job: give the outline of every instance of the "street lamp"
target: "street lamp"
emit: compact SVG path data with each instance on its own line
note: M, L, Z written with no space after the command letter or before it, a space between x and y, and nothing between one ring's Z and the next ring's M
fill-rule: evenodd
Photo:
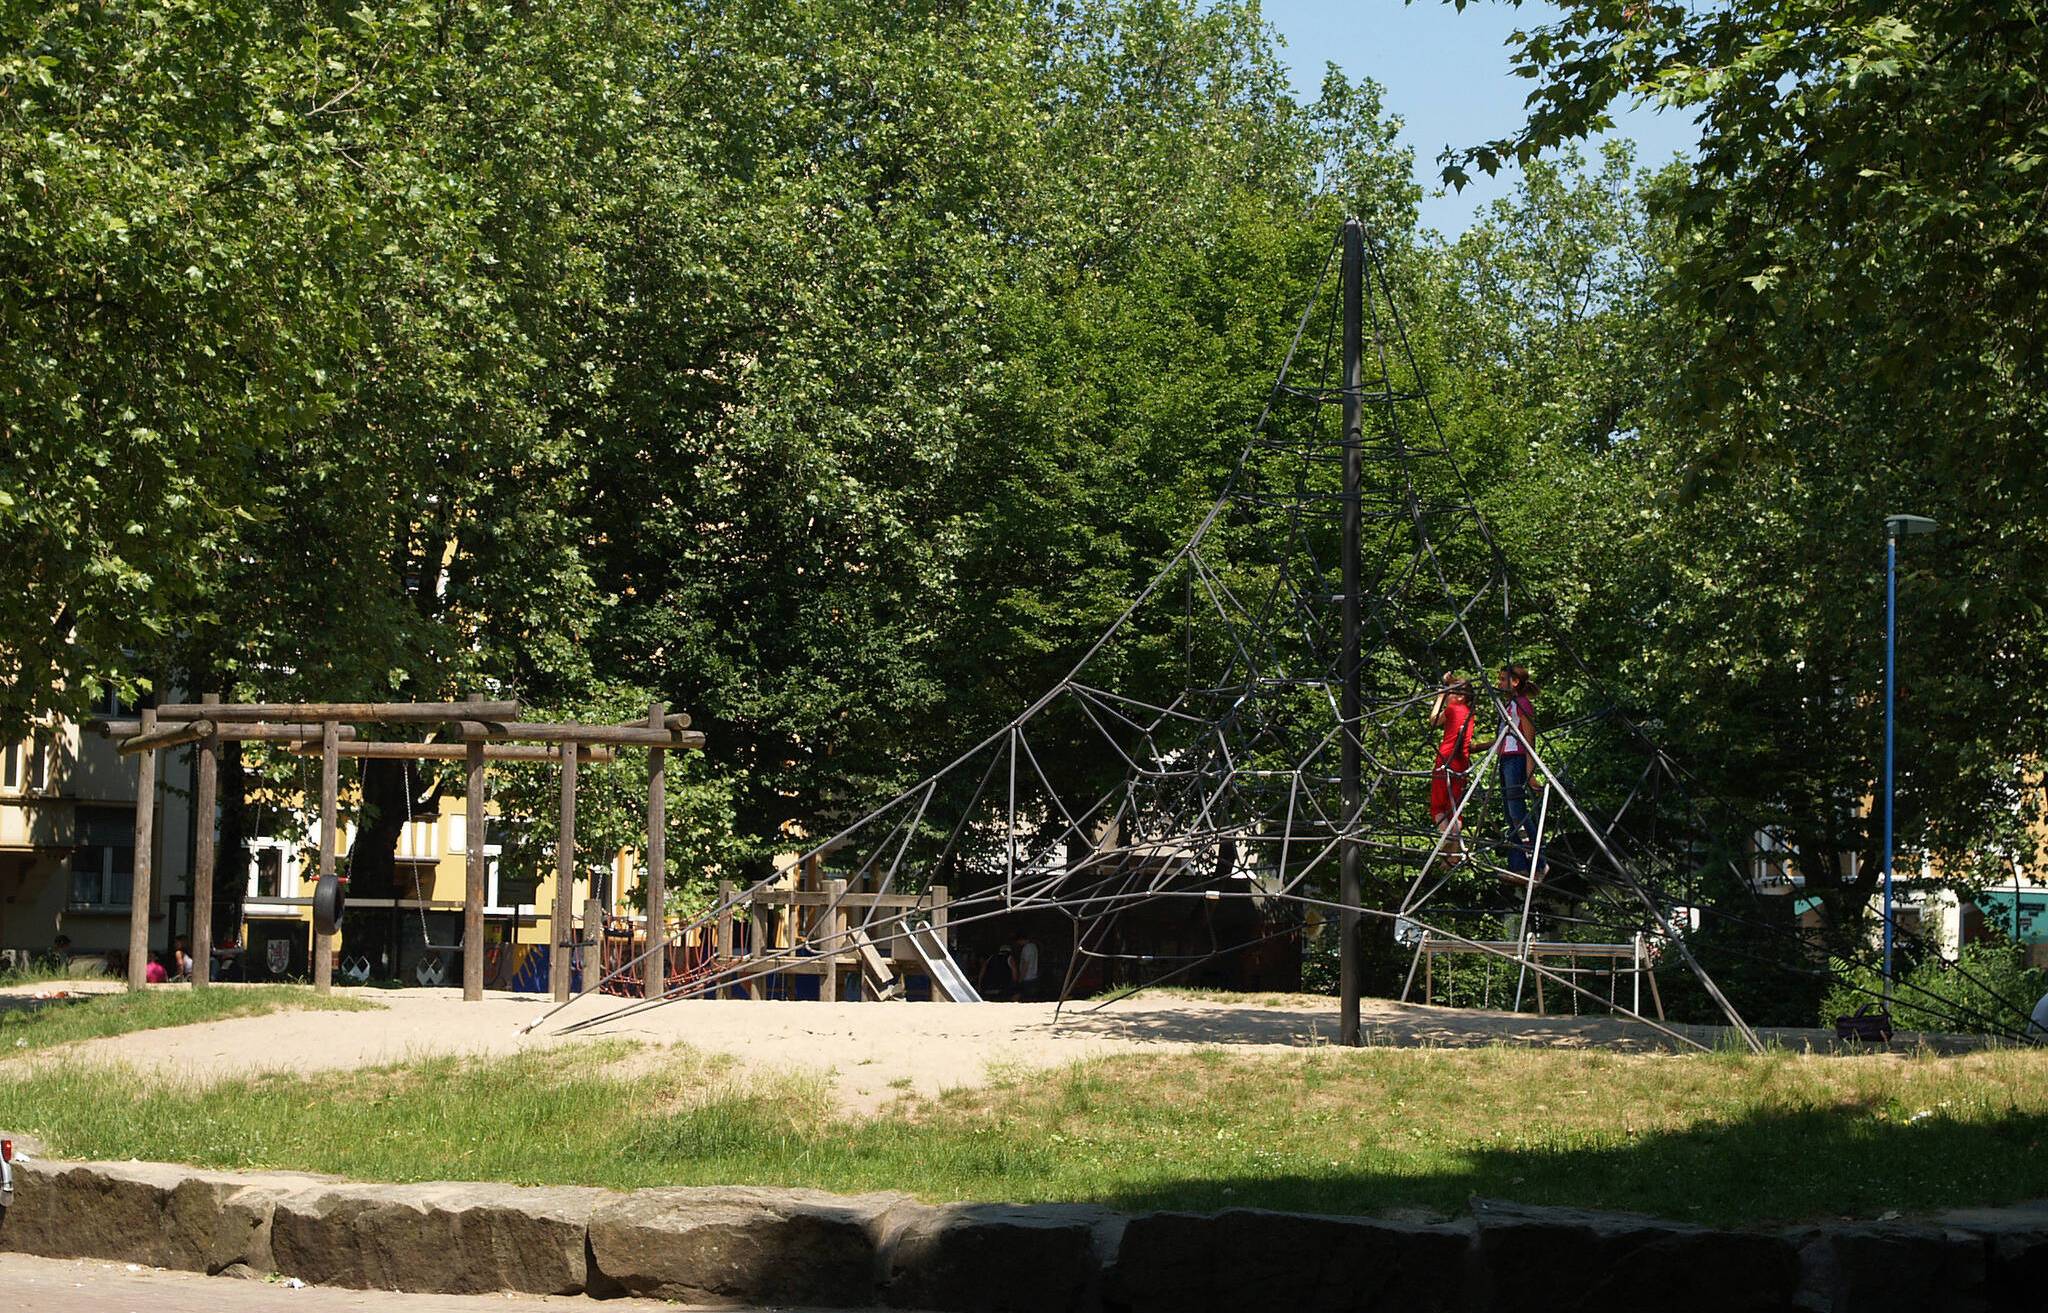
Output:
M1896 574L1898 542L1901 536L1931 533L1938 527L1934 519L1910 514L1893 514L1885 518L1887 542L1887 568L1883 817L1882 874L1883 901L1883 967L1886 1007L1892 1000L1894 977L1893 853L1896 631Z

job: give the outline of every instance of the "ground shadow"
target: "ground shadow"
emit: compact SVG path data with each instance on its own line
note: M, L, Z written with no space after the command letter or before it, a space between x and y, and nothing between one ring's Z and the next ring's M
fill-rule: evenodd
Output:
M1455 1168L1417 1173L1408 1159L1397 1173L1372 1170L1370 1151L1337 1156L1328 1175L1269 1175L1254 1163L1200 1179L1163 1181L1111 1192L1100 1201L1126 1211L1262 1208L1353 1215L1402 1211L1450 1217L1463 1212L1473 1195L1527 1203L1639 1212L1702 1224L1741 1225L1867 1217L2048 1199L2048 1114L2014 1112L1986 1119L1955 1120L1939 1111L1851 1107L1763 1112L1589 1147L1478 1146L1458 1154Z
M1609 1016L1553 1017L1449 1008L1368 999L1360 1028L1365 1045L1378 1047L1479 1048L1502 1044L1629 1053L1694 1052L1688 1040L1712 1051L1737 1046L1740 1040L1729 1028L1673 1023L1666 1028L1683 1040L1627 1018ZM1338 1034L1338 1014L1333 1008L1226 1005L1195 1010L1180 1006L1151 1008L1129 1004L1095 1011L1091 1003L1066 1007L1057 1020L1044 1023L1049 1032L1114 1037L1128 1041L1208 1045L1274 1045L1312 1047L1334 1044ZM1765 1043L1791 1052L1839 1055L1922 1051L1948 1055L1979 1051L1992 1043L1980 1036L1899 1034L1888 1047L1837 1041L1832 1032L1815 1029L1769 1028L1756 1032Z

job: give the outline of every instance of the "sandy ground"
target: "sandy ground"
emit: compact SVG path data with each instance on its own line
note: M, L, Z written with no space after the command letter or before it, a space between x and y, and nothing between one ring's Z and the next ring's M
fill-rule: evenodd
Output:
M744 1070L812 1072L828 1078L842 1108L853 1115L874 1112L907 1091L927 1095L986 1082L992 1070L1043 1068L1110 1054L1183 1052L1207 1048L1279 1054L1334 1042L1338 1021L1335 999L1304 995L1226 1003L1146 993L1108 1005L999 1004L762 1002L687 1000L635 1011L632 1000L604 997L578 1000L532 1029L550 1007L536 996L493 993L470 1005L451 990L336 990L380 1006L355 1013L295 1011L120 1036L42 1052L28 1061L49 1061L54 1054L129 1063L180 1081L201 1081L273 1070L305 1072L347 1070L428 1056L505 1054L623 1039L640 1043L643 1053L679 1043L734 1056ZM1607 1017L1542 1018L1367 999L1361 1021L1369 1044L1453 1048L1506 1043L1643 1052L1668 1051L1682 1045L1641 1024ZM1819 1031L1780 1031L1771 1034L1794 1051L1826 1048L1828 1037ZM1711 1047L1723 1037L1713 1028L1673 1027Z

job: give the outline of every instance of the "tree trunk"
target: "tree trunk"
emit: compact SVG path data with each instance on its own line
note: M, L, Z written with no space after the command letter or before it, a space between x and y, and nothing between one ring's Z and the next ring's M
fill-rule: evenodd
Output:
M221 744L217 781L220 829L215 852L213 929L195 927L195 935L207 935L206 943L217 944L225 937L239 939L248 884L247 777L244 761L244 743L231 741Z

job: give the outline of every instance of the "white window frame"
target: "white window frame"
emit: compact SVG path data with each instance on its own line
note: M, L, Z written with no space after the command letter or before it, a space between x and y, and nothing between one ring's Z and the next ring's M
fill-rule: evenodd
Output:
M245 903L268 907L275 901L300 897L302 854L298 843L265 835L246 840L245 885ZM279 854L279 887L276 895L258 894L260 852L273 851Z
M0 794L23 797L47 795L55 791L55 741L49 729L40 726L32 729L28 737L0 746Z
M510 905L501 902L499 892L499 858L501 851L500 845L487 843L484 848L486 871L486 894L484 912L488 915L512 916L535 916L537 904L529 903Z

